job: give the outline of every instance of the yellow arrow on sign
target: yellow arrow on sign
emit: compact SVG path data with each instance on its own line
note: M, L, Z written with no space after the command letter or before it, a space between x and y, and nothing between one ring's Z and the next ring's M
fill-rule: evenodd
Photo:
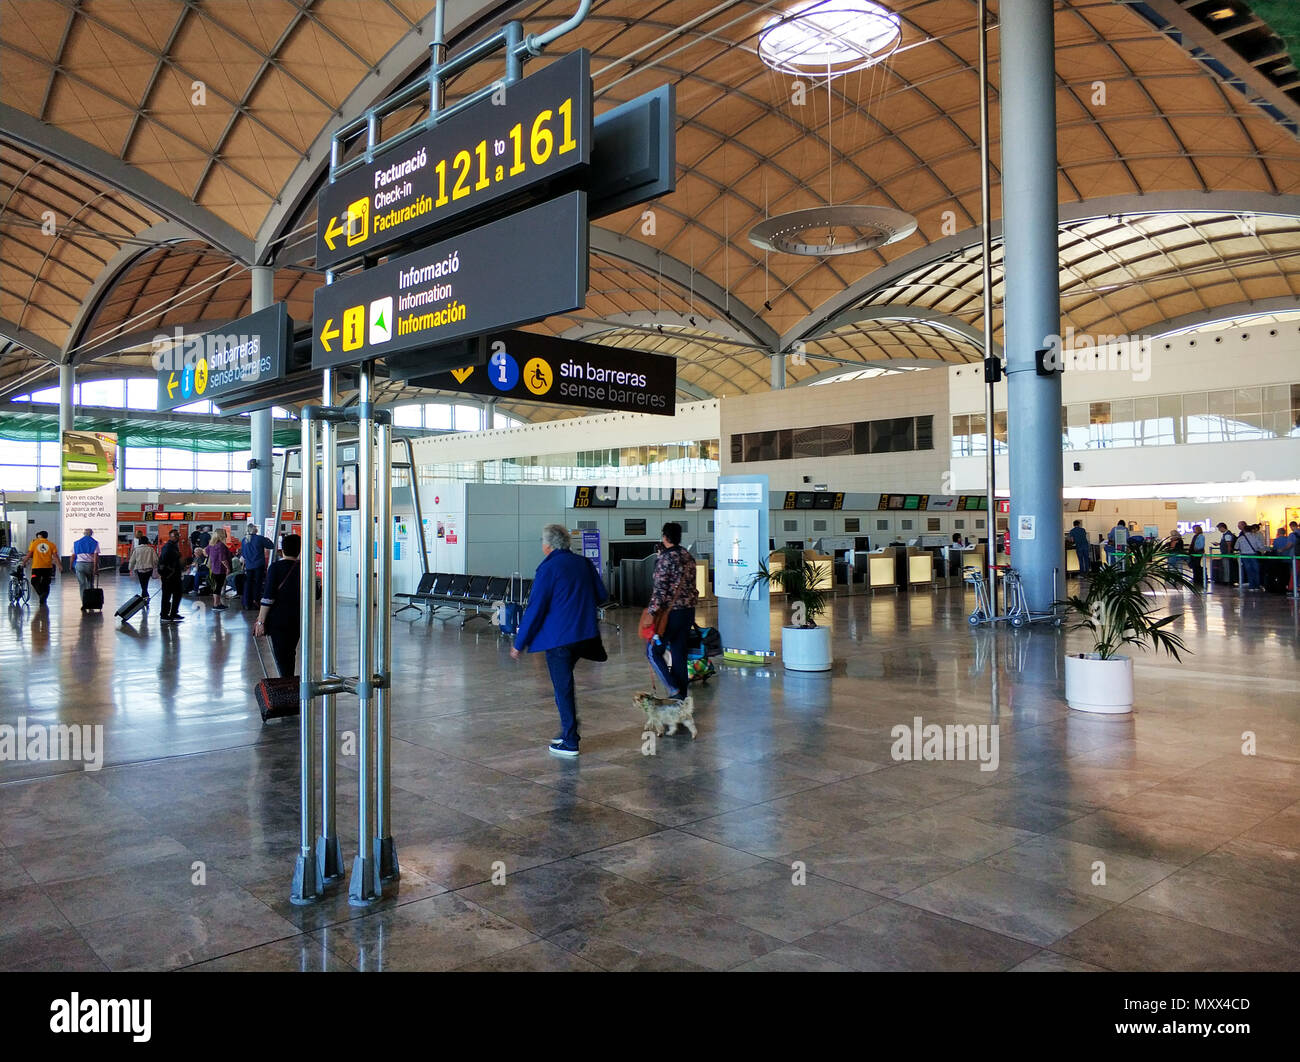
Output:
M463 384L467 378L474 372L473 367L457 369L451 370L451 373L458 383Z
M169 379L167 385L168 398L173 398L178 382L175 373L173 372L169 374Z
M338 337L341 332L337 329L332 329L333 321L332 317L327 319L320 335L321 342L326 352L332 352L329 341L334 338Z
M346 232L346 225L339 224L339 217L335 215L330 221L324 234L324 238L330 250L335 249L335 239Z

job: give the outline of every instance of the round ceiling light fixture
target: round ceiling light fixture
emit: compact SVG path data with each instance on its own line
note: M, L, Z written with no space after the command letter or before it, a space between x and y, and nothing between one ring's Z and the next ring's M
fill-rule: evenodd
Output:
M763 250L807 256L820 257L855 253L883 246L904 239L917 229L917 221L911 214L893 208L864 205L843 204L797 210L772 217L753 227L748 234L750 242Z
M783 14L769 20L759 34L758 53L761 60L773 69L798 76L819 73L834 77L863 69L886 58L896 50L901 40L901 20L897 15L871 0L804 0Z

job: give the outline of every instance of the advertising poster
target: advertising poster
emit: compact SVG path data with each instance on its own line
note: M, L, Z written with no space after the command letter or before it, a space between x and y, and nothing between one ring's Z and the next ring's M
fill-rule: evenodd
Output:
M759 547L758 511L754 509L736 509L732 510L718 510L715 515L715 540L714 547L715 569L715 594L720 598L743 599L750 578L757 570L761 558Z
M601 570L601 543L599 530L585 529L581 531L581 548L582 554L594 563L598 571Z
M117 435L112 433L65 431L62 436L61 481L61 506L62 548L71 554L73 543L82 537L88 527L98 543L102 556L113 556L117 540Z
M760 663L774 654L771 647L770 595L766 586L761 584L746 601L745 594L749 581L768 555L768 479L765 474L718 477L717 509L714 514L714 588L718 601L718 626L723 638L724 658L739 663Z
M339 553L350 553L352 548L352 521L350 516L340 515L337 518L337 548Z

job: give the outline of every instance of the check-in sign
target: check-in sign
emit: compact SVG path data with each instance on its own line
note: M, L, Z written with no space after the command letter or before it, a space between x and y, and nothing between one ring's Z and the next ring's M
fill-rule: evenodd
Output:
M466 222L476 215L500 214L508 201L586 168L590 164L592 137L592 95L588 53L581 49L551 64L540 72L500 89L470 108L380 154L373 162L347 173L322 189L318 197L317 265L323 269L402 243L421 233L432 239L454 222Z
M585 192L573 192L319 288L314 295L312 367L318 369L361 362L528 323L584 306L588 280L588 227Z
M200 336L182 337L157 355L162 366L158 372L158 411L171 410L194 402L207 400L221 405L224 398L249 387L282 379L285 375L287 353L291 346L293 325L284 302L280 302Z

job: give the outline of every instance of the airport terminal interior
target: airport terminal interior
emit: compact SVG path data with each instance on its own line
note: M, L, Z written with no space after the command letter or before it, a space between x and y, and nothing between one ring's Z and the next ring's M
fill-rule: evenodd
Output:
M0 971L1300 971L1300 14L1281 0L0 0L0 814Z

